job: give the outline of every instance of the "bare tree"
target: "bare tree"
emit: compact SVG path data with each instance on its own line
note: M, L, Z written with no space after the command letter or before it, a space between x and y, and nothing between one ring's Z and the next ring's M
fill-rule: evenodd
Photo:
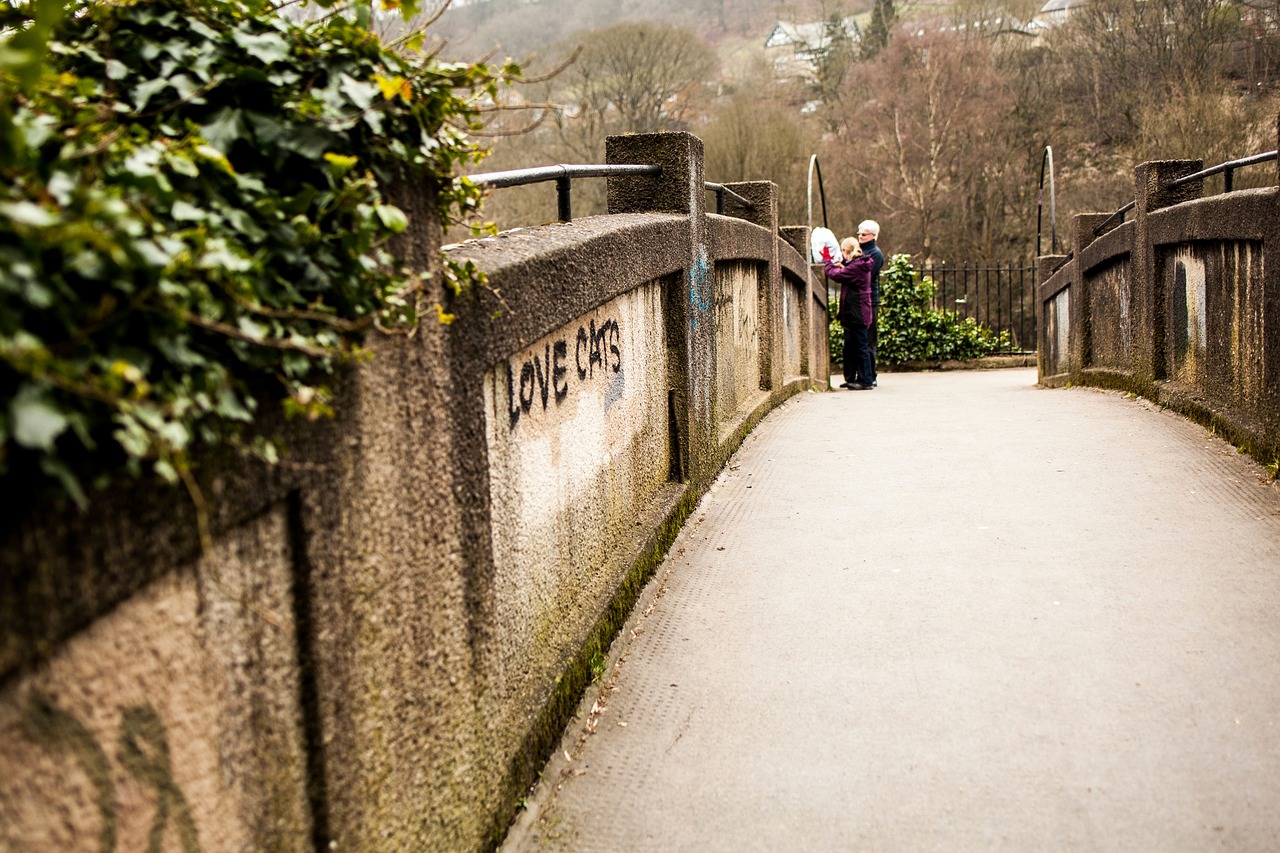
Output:
M714 51L689 30L670 25L641 21L620 23L588 34L584 39L582 54L567 76L573 98L583 112L623 131L646 132L684 127L700 102L700 91L716 69L717 63Z
M805 184L808 160L813 151L815 135L808 123L797 116L790 105L774 97L768 88L755 88L741 91L720 107L709 121L696 129L704 143L707 179L722 182L772 180L779 188L779 217L782 224L804 223L806 211Z
M1243 33L1240 10L1215 0L1092 0L1075 11L1069 21L1054 34L1053 45L1064 86L1062 93L1066 102L1080 105L1075 120L1088 123L1095 138L1104 142L1124 145L1134 141L1140 132L1142 111L1150 104L1168 99L1175 91L1189 87L1204 87L1226 79L1233 51Z
M928 258L940 249L955 252L958 243L973 244L972 234L984 223L972 221L981 189L997 178L991 167L1007 160L1006 142L998 128L1011 107L1010 93L994 69L987 42L935 31L911 34L900 32L860 77L873 82L865 106L853 112L849 132L848 173L857 176L862 190L895 226L895 245Z

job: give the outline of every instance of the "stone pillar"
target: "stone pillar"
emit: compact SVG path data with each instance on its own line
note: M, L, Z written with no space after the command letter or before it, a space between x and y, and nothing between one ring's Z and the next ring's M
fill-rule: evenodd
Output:
M669 388L679 444L682 479L709 479L717 472L713 396L715 392L715 327L714 284L706 236L702 140L686 132L610 136L606 141L607 164L659 165L663 174L607 178L607 213L673 213L689 217L689 261L682 277L665 291Z
M1172 160L1142 163L1135 170L1135 236L1133 248L1131 310L1134 379L1141 385L1149 385L1168 376L1169 366L1167 285L1160 270L1150 232L1149 215L1161 209L1203 196L1203 179L1173 187L1173 181L1199 171L1202 167L1202 160Z
M783 295L777 243L778 233L778 188L772 181L726 183L726 188L750 202L745 204L732 196L726 196L725 213L767 229L772 235L770 257L766 274L759 291L757 308L760 363L760 387L764 390L773 390L781 387L784 381L784 365L781 351L784 332L781 325Z
M809 229L805 226L781 226L779 230L779 236L790 245L803 257L808 260L810 251L809 246Z

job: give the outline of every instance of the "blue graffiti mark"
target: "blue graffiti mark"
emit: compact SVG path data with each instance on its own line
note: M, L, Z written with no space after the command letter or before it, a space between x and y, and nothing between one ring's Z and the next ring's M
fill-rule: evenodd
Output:
M624 395L626 386L625 379L625 370L618 373L608 387L605 394L604 401L604 408L607 413L612 405L622 399Z
M691 326L696 329L698 322L698 314L706 313L711 310L713 301L710 280L710 265L707 258L705 249L700 249L690 272L690 299L694 312L691 318Z

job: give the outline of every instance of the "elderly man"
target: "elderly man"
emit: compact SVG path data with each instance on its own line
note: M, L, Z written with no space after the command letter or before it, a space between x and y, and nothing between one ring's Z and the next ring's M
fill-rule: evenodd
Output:
M873 387L877 384L876 350L877 334L877 324L880 300L880 289L879 285L880 273L884 263L883 252L876 246L880 228L875 220L865 220L859 224L857 235L858 242L863 253L873 258L871 281L871 295L872 317L867 329L867 338L870 357L870 382Z

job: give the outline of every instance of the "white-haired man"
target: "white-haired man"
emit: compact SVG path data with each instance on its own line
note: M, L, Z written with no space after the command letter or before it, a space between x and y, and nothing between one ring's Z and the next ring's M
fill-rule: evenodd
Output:
M884 263L884 255L877 245L880 227L875 220L863 220L858 227L857 238L863 253L874 258L871 280L871 295L872 317L867 330L868 347L870 356L870 380L873 387L877 385L876 345L877 339L877 324L880 300L880 289L879 285L880 273Z

